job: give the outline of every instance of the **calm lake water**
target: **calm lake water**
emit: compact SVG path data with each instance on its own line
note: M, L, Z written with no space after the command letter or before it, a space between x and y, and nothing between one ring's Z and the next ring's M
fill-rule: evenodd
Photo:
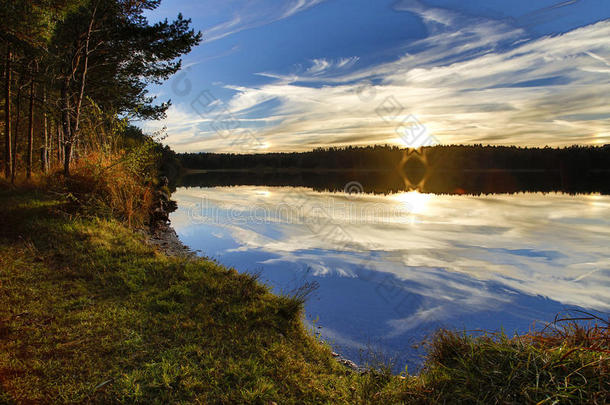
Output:
M180 209L171 215L172 223L183 242L201 254L243 272L260 273L261 279L279 293L290 293L307 283L317 283L318 287L306 301L306 320L336 351L357 362L362 362L373 352L395 360L397 369L418 368L421 352L413 346L439 327L473 331L482 329L496 331L502 328L508 333L528 331L534 322L551 321L557 313L576 308L604 313L610 311L610 196L528 193L479 196L426 194L407 192L384 195L322 192L300 187L233 186L179 188L173 195Z

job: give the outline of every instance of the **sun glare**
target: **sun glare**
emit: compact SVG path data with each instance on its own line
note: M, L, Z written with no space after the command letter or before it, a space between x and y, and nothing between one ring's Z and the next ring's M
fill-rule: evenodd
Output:
M603 145L609 143L610 143L610 133L599 133L594 136L595 138L596 139L592 142L596 145Z
M410 213L419 214L425 213L429 207L429 202L432 196L429 194L424 194L417 191L412 191L410 192L400 193L393 196L392 199L399 202L404 205L404 209L410 212Z

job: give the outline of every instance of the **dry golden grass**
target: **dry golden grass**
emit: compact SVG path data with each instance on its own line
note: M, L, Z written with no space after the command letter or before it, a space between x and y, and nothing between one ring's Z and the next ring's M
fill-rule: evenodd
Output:
M70 176L66 178L63 174L63 168L59 166L54 167L47 173L36 172L30 179L18 177L14 185L4 179L0 180L0 187L18 190L43 190L52 194L66 198L70 202L69 208L86 215L111 217L119 220L131 226L140 226L147 223L153 199L153 170L148 168L146 164L126 152L111 154L112 155L94 152L73 161Z

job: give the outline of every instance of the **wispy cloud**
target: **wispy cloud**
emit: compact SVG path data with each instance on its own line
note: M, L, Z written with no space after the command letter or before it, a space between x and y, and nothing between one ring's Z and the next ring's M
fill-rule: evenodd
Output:
M347 58L341 58L335 61L323 58L317 59L312 60L312 66L306 70L306 74L315 76L323 74L333 70L343 69L347 69L351 67L358 61L359 57L351 57Z
M244 0L232 2L232 8L240 10L230 19L203 31L204 41L211 42L245 30L258 27L283 19L287 18L321 3L326 0L291 0L279 2L273 2L271 3L261 0Z

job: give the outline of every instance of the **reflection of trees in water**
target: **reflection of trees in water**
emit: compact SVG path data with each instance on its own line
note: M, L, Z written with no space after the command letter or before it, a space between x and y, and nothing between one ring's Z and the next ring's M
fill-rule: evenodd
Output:
M178 186L194 187L231 186L240 185L263 186L283 186L308 187L318 191L343 191L346 183L353 181L359 181L365 193L387 194L418 189L422 192L445 194L475 194L535 192L597 193L610 194L610 187L606 173L590 173L585 176L569 178L558 172L531 172L523 171L515 172L499 171L433 171L427 176L424 184L418 188L416 181L408 182L397 171L380 171L370 172L360 171L330 172L302 172L298 173L278 172L212 172L183 176L178 182ZM416 176L424 176L421 172ZM411 172L411 176L417 175Z
M250 155L218 154L183 154L178 156L185 167L214 171L186 176L178 182L184 186L253 185L310 187L315 190L341 191L347 183L356 181L362 184L364 192L385 193L414 190L437 193L462 194L510 193L530 191L580 193L597 192L610 195L610 145L602 147L573 147L561 149L543 148L489 147L475 146L440 146L409 150L386 146L317 149L311 152L299 153L273 153Z

